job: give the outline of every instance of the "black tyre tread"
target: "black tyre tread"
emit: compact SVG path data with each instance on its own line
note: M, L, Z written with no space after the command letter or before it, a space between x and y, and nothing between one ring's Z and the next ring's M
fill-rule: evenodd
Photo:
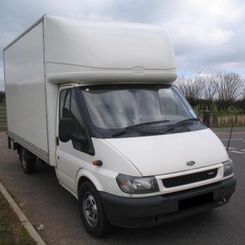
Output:
M22 148L20 152L20 157L22 165L23 170L25 174L31 174L35 172L36 172L36 157L31 153L27 150L23 148ZM24 166L23 161L23 157L26 157L26 166ZM26 154L26 156L23 155Z
M79 209L81 218L83 222L85 228L88 233L94 237L97 238L104 236L110 232L112 227L111 226L108 221L105 215L100 197L96 189L93 184L89 181L85 181L85 182L81 184L79 191ZM99 213L98 212L99 216L98 224L95 228L90 226L89 225L86 220L86 219L83 214L82 202L83 196L87 191L90 191L93 195L95 199Z

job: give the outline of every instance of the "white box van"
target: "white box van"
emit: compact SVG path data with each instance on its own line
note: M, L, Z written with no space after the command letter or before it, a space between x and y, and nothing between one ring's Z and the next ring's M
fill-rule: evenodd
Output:
M176 77L174 55L168 39L161 29L147 25L115 23L77 22L46 15L4 49L4 64L9 145L18 151L24 172L28 174L35 172L37 158L54 167L59 183L79 200L79 207L85 228L92 235L96 237L104 235L111 225L126 227L140 227L156 225L217 207L227 203L235 189L236 182L233 176L233 164L221 142L214 133L199 121L188 103L173 84Z

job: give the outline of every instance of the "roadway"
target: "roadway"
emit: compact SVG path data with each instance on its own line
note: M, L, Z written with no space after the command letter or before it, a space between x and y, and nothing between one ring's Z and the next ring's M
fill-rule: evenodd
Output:
M59 185L55 176L54 170L48 167L40 166L38 173L28 176L23 173L16 151L7 149L7 140L6 133L0 133L0 180L12 195L34 226L44 225L44 229L39 231L40 234L48 244L62 245L67 244L71 245L76 244L171 244L178 245L202 244L229 245L244 244L245 238L245 135L245 128L239 128L234 130L230 146L230 156L235 162L235 173L238 181L237 190L228 204L211 212L188 218L175 222L145 229L130 230L130 229L115 228L112 234L102 239L98 240L91 238L84 229L81 223L78 211L76 199ZM214 129L225 145L227 144L230 132L226 129Z

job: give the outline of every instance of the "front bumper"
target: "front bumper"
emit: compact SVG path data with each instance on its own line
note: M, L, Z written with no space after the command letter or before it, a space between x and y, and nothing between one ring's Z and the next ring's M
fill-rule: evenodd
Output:
M234 177L224 180L224 181L180 192L157 196L142 198L133 198L116 196L105 192L100 192L104 210L110 223L117 226L135 228L139 227L152 226L172 221L205 211L223 205L228 202L232 194L235 190L236 185L236 181Z

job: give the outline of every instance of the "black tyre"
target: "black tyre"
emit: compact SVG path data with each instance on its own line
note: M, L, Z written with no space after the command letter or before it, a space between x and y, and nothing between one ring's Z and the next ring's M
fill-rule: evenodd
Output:
M104 212L101 200L99 195L96 189L92 183L88 181L87 181L83 183L82 184L79 190L79 209L81 217L82 220L85 228L89 234L96 238L101 237L105 235L111 230L111 226L108 222Z
M31 153L27 150L23 148L20 151L20 157L22 165L22 166L24 173L29 174L31 174L35 172L36 170L36 157Z

